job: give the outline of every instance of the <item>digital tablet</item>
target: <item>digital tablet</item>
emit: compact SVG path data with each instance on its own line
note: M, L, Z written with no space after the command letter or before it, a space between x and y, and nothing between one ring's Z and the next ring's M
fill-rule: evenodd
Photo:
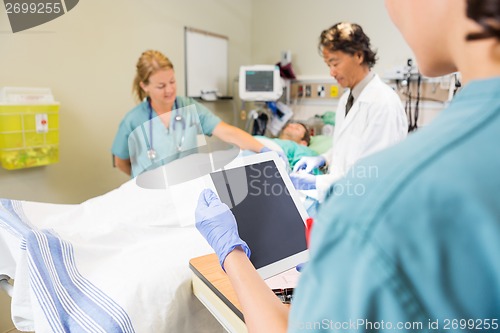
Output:
M305 237L305 222L307 214L287 173L284 164L274 151L237 158L221 170L210 173L210 179L214 190L223 202L229 206L236 218L240 237L247 243L251 250L250 260L261 276L265 279L283 272L299 264L308 260L308 252Z

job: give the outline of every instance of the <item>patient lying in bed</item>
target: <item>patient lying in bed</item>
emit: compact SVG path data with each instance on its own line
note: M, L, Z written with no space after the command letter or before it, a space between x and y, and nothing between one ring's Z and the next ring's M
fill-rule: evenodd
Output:
M314 137L310 137L309 130L306 125L300 122L293 121L286 124L277 138L271 138L263 136L256 136L254 137L271 150L284 152L288 159L289 164L291 169L303 156L316 156L324 152L323 149L328 148L324 147L326 142L326 146L330 147L331 143L331 137L318 138L318 136ZM315 173L320 173L317 169Z

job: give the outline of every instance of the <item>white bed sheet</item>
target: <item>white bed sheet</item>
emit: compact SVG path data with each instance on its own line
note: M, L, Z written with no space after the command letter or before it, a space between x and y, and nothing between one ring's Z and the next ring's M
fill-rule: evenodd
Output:
M73 247L75 267L81 275L121 307L128 316L135 332L222 332L222 328L213 317L193 295L191 288L191 274L188 263L191 258L213 252L207 243L194 227L194 209L198 195L205 186L205 180L200 178L165 190L139 188L132 179L115 190L77 205L64 205L23 201L3 201L3 212L9 211L5 207L11 205L22 219L37 229L49 229ZM41 304L41 299L34 293L30 277L33 272L27 252L23 247L25 241L3 227L0 218L0 272L15 279L12 303L12 313L15 326L21 331L54 332L54 325L47 317ZM106 332L121 331L104 329Z

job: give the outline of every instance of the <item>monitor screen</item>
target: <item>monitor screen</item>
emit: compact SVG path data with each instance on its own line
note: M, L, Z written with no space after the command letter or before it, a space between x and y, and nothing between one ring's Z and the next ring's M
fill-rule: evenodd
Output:
M240 237L246 242L252 251L250 259L256 269L278 262L306 250L305 229L304 220L286 186L274 161L265 161L255 164L242 166L237 168L211 173L211 177L220 199L230 207L236 219ZM246 175L246 196L241 200L235 196L242 190L234 186L242 186L241 178L242 172L241 167Z
M242 101L276 101L281 97L283 90L282 80L280 74L279 67L274 65L255 65L251 66L241 66L239 74L239 96Z
M271 92L274 90L274 71L262 71L250 70L245 72L246 78L246 91L256 92L260 91Z

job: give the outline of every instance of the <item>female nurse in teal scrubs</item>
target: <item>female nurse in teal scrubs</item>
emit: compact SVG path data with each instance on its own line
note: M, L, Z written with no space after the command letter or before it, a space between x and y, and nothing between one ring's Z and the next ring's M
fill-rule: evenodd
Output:
M264 148L263 144L244 131L222 121L204 106L190 98L177 96L176 82L174 68L170 60L159 51L150 50L143 52L136 65L136 75L133 86L134 93L140 103L126 114L119 126L112 148L115 165L122 171L131 176L136 176L143 172L195 152L197 147L202 144L203 135L214 135L223 141L233 144L245 150L259 152Z

